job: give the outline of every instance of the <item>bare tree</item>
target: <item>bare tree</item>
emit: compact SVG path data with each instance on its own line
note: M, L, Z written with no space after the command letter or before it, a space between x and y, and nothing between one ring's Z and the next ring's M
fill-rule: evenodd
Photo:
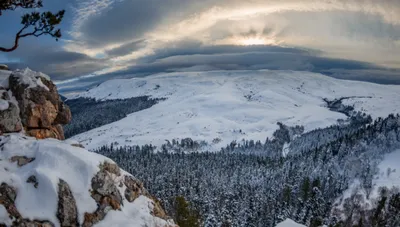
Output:
M11 52L17 49L19 45L19 40L26 37L31 36L38 37L44 35L49 35L57 40L61 37L61 33L60 29L56 29L56 26L60 24L66 11L62 10L55 14L48 12L44 12L40 13L35 11L23 15L21 21L22 27L15 36L14 42L13 46L8 48L4 47L0 47L0 51L5 52ZM37 9L43 7L42 0L0 0L0 16L2 16L4 11L13 11L19 8L24 9Z

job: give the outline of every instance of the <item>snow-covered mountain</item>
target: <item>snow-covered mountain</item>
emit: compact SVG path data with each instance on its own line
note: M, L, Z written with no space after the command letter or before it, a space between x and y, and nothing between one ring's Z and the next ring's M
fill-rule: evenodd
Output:
M110 80L76 97L94 98L98 100L110 100L144 96L149 96L155 98L168 98L147 109L134 113L121 120L89 131L75 136L71 139L78 141L90 150L115 141L120 145L135 145L152 144L158 146L166 142L164 140L181 139L189 137L194 140L205 141L211 144L211 149L216 150L234 140L250 139L263 141L273 133L278 127L276 123L281 122L290 126L303 125L306 131L331 125L337 123L337 119L345 119L346 115L328 110L323 99L333 100L343 97L354 97L343 100L344 104L354 105L356 111L362 111L374 117L386 117L389 113L400 113L400 87L393 85L380 85L371 83L333 79L324 75L305 72L281 71L227 71L192 73L180 73L162 74L141 78Z

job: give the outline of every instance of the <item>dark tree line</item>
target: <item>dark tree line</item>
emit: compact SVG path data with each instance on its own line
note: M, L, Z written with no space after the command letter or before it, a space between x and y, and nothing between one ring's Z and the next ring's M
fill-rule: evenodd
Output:
M101 101L97 101L94 99L82 98L67 100L66 103L70 108L73 116L72 120L69 124L64 126L65 135L67 139L73 136L90 130L119 120L126 117L129 114L149 108L154 105L163 100L164 99L153 99L147 96L140 97L137 97L126 99L109 100Z

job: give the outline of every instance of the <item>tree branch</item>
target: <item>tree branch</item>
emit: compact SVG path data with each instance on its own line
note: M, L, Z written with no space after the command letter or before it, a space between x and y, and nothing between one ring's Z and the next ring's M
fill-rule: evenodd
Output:
M40 8L43 6L42 1L43 0L0 0L0 16L2 15L2 11L7 10L15 11L17 8L22 8L26 9L33 8Z
M11 52L18 48L19 42L20 37L21 39L21 34L28 26L25 25L16 35L14 42L14 46L10 48L8 48L0 47L0 51L5 52Z
M49 35L57 39L61 37L61 33L59 29L55 30L55 26L60 24L63 18L65 11L63 10L55 14L48 12L43 12L41 15L37 12L33 12L29 14L25 14L22 18L21 22L23 25L22 29L17 33L15 37L14 44L11 48L0 47L0 52L11 52L17 49L19 44L19 40L26 37L31 36L38 37L44 35ZM23 33L23 31L31 26L35 29L31 32ZM28 4L38 3L35 0L25 0L30 2ZM0 5L4 4L4 0L0 0ZM22 1L24 0L19 0ZM42 1L37 1L40 2Z

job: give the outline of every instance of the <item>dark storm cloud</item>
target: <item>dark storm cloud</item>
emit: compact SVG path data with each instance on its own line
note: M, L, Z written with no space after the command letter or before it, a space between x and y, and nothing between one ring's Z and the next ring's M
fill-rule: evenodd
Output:
M128 42L132 40L137 40L143 38L144 34L150 31L159 25L168 21L173 17L181 16L184 14L189 14L193 12L193 2L184 0L165 0L161 1L157 0L137 0L133 1L116 1L107 9L88 18L79 30L82 34L81 39L88 47L100 47L112 43Z
M34 45L27 45L25 44L8 56L16 61L7 64L12 68L21 68L28 67L36 71L40 71L51 76L54 80L66 79L92 73L95 71L101 70L107 66L106 60L100 59L96 59L81 53L71 52L60 49L54 46L52 47L45 47L38 44Z
M349 70L337 69L333 69L331 70L325 70L320 73L322 73L338 79L353 80L360 81L364 81L381 84L395 84L400 85L400 70L392 69L386 69L376 70L372 69L368 70Z
M324 74L335 78L366 81L378 83L393 84L400 84L400 71L386 69L369 63L349 60L322 57L318 56L318 51L293 48L287 48L272 46L202 46L192 43L184 48L172 48L157 52L150 57L140 59L141 64L136 65L120 71L99 76L81 78L74 82L63 85L59 85L62 92L67 93L73 91L78 91L73 84L85 84L78 89L79 91L85 90L111 78L124 78L141 77L159 73L178 72L206 71L227 70L261 70L265 69L274 70L284 70L309 71Z
M200 43L192 41L188 41L182 42L174 46L178 46L175 48L165 48L156 50L154 54L137 60L139 62L144 63L148 63L170 57L177 57L198 55L209 56L215 55L216 56L223 54L229 54L252 53L288 53L302 55L316 54L318 51L286 47L273 46L259 45L249 46L227 45L209 46L205 46Z
M140 4L140 8L135 1L125 1L123 2L115 3L112 8L90 18L88 20L81 29L84 33L84 40L91 46L98 46L110 43L142 38L141 37L144 32L148 31L154 27L160 19L161 15L157 6L157 4Z

